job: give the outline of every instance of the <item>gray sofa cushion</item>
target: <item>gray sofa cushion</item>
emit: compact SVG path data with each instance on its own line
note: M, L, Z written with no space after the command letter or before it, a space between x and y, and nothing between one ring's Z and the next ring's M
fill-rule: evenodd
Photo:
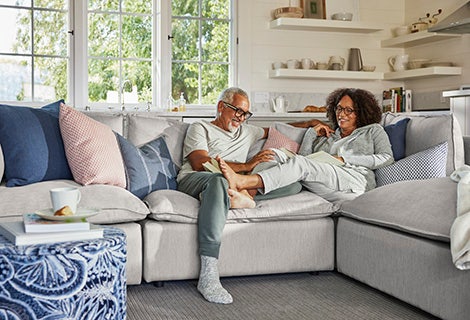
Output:
M124 116L122 113L118 113L100 112L89 111L87 112L82 112L91 118L104 124L108 126L114 131L122 135L124 135Z
M337 210L339 206L331 203L316 195L307 191L303 191L299 193L291 196L267 200L258 201L255 209L234 209L229 211L227 219L227 223L251 222L279 220L295 220L316 219L330 215ZM198 200L188 195L178 191L170 190L158 190L147 196L144 200L148 205L151 213L149 217L153 219L167 221L187 223L196 223L197 219L199 204Z
M464 155L463 142L461 130L456 118L452 115L434 115L430 116L424 115L399 114L385 113L383 117L383 126L395 123L405 118L409 118L406 134L406 156L422 151L445 141L448 141L448 150L446 174L449 175L456 169L460 167L464 164Z
M128 140L136 146L139 146L152 140L153 140L162 134L164 136L172 157L173 162L180 168L182 164L182 153L184 137L189 126L189 124L177 120L167 119L150 114L139 114L129 114L127 130L127 134Z
M88 219L91 223L107 224L137 221L145 219L149 211L143 202L126 190L122 188L108 185L96 185L82 186L70 180L55 180L41 182L19 187L10 187L0 186L0 220L11 220L15 218L21 217L23 213L33 212L36 210L50 208L51 206L49 190L53 188L70 186L79 187L82 197L78 207L91 208L101 208L101 213Z
M339 210L342 215L369 223L388 227L424 237L449 242L450 228L456 216L457 185L449 177L424 180L403 181L377 188L367 192L353 200L344 202Z

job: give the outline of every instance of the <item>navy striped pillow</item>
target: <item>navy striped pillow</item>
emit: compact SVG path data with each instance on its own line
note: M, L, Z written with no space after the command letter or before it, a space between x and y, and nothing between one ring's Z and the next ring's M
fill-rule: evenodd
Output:
M118 141L126 170L126 176L127 184L126 189L141 199L153 191L163 189L171 189L175 190L177 186L176 180L177 172L177 168L172 159L163 135L149 142L138 148L131 143L126 139L117 133L115 133Z

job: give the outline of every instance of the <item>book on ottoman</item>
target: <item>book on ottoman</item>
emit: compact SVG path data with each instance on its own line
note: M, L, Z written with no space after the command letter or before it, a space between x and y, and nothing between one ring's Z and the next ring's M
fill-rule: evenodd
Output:
M85 220L65 220L61 221L44 219L35 213L27 213L23 215L23 220L26 233L35 232L54 232L77 231L90 230L90 223Z
M103 228L94 225L93 224L89 230L57 232L29 233L25 233L24 223L21 221L16 221L12 222L4 222L0 223L0 235L2 235L13 244L18 245L43 244L47 243L62 242L84 240L94 239L103 237Z

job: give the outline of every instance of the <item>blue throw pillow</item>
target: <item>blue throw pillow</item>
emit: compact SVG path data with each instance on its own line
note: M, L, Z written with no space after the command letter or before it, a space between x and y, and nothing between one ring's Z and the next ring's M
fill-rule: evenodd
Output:
M2 147L4 157L6 185L8 187L25 185L46 180L67 179L73 179L65 154L58 119L60 103L65 102L61 100L39 108L34 108L4 105L0 105L0 143Z
M384 129L388 135L391 144L394 160L397 161L405 157L406 147L406 133L407 125L410 119L406 118L397 122L397 123L385 126Z
M377 187L401 181L410 180L421 180L434 178L445 177L446 173L447 156L448 146L447 141L417 153L413 154L390 165L375 170L376 181Z
M163 189L171 189L176 190L177 185L176 180L177 172L177 168L172 159L163 135L149 142L138 148L123 137L117 133L115 133L120 147L126 171L126 176L127 184L126 189L141 199L153 191Z

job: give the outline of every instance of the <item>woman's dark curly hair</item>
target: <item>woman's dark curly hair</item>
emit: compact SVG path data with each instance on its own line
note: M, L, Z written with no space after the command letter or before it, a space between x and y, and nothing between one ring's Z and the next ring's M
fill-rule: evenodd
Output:
M381 121L382 111L380 106L377 100L371 92L362 89L346 88L339 88L334 91L328 96L326 101L327 113L326 115L333 125L334 129L338 128L338 123L336 117L335 108L344 96L349 96L352 100L354 104L354 108L357 118L357 127L360 127L375 123L379 123Z

